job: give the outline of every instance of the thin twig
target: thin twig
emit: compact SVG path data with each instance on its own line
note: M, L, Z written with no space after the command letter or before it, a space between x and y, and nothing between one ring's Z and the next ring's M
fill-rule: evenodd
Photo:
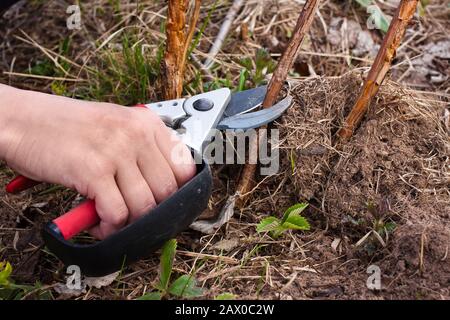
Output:
M359 97L345 121L344 125L338 132L338 136L344 140L349 139L352 135L354 130L368 110L371 101L377 93L380 86L383 82L394 58L396 54L396 51L400 44L409 22L416 11L418 0L402 0L391 23L375 60L370 70Z
M229 32L229 31L237 13L238 13L244 2L244 0L234 0L234 1L227 14L222 24L218 34L216 38L209 51L208 56L205 62L204 61L204 66L206 69L210 69L214 63L214 59L221 49L224 41Z
M185 41L183 50L182 61L181 65L184 71L185 66L187 58L188 50L193 38L195 32L195 28L198 20L199 19L201 4L201 0L195 0L194 10L189 23L189 27Z
M292 37L289 42L287 47L280 59L268 86L268 90L263 103L263 107L266 108L272 106L276 101L283 85L300 49L301 44L306 33L309 29L318 7L320 0L308 0L305 4L299 17ZM246 164L242 172L237 189L237 193L242 196L239 200L239 204L243 204L245 198L243 195L248 194L249 190L251 190L254 183L253 178L255 175L257 164ZM258 139L257 135L253 135L249 143L249 158L256 158L258 150Z
M5 71L2 73L9 76L15 76L22 77L39 79L43 79L57 81L77 82L82 82L86 81L85 79L73 78L58 77L46 76L23 73Z
M204 76L204 78L208 81L214 81L215 79L215 78L212 74L209 69L205 68L204 66L198 57L193 53L192 53L190 57L191 57L191 61L196 68L200 70L200 71Z
M267 108L275 104L282 87L295 60L305 35L309 29L311 25L320 1L316 0L308 0L305 4L299 17L292 37L279 61L269 84L266 96L263 103L263 107Z

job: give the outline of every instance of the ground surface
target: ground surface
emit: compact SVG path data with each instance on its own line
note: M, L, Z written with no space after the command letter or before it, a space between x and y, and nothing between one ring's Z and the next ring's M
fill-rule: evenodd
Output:
M369 38L376 44L380 44L382 33L376 30L368 32L365 23L368 14L352 1L324 1L292 72L289 89L296 102L285 116L274 125L281 131L280 155L281 167L278 175L260 178L246 205L236 211L230 222L211 236L188 230L179 237L174 272L178 274L193 273L208 299L226 291L235 294L237 298L296 299L334 298L339 299L450 299L450 198L448 93L449 73L449 5L443 1L427 5L422 16L415 18L395 61L392 73L372 105L370 112L349 142L342 144L336 141L335 134L355 100L373 54L364 44ZM86 99L105 100L130 105L150 99L157 99L158 91L152 84L157 75L158 57L163 39L160 27L165 11L164 5L144 2L137 12L135 5L122 1L120 7L112 8L107 1L93 1L83 7L83 29L75 32L65 28L65 3L57 1L33 2L19 6L0 20L1 70L0 81L14 86ZM65 211L78 201L75 192L45 185L16 196L6 195L0 189L0 260L9 260L14 270L12 278L16 283L33 285L26 293L26 298L75 298L61 293L58 283L64 282L64 269L60 262L44 248L38 232L44 222ZM244 64L239 59L255 56L257 48L265 47L274 58L281 52L301 6L300 2L281 0L277 1L249 1L235 20L230 38L217 58L219 64L207 75L201 74L193 64L189 66L186 79L186 95L222 85L236 87ZM88 289L75 297L90 299L133 299L150 290L157 279L159 258L157 254L149 259L132 265L108 286ZM311 225L311 231L289 232L276 240L256 232L257 223L268 215L280 216L291 205L306 201L311 205L303 213ZM229 194L233 194L239 166L215 167L215 189L207 215L212 216L220 210ZM212 42L230 3L220 1L214 10L206 3L202 10L201 23L211 17L194 55L201 59ZM382 291L372 291L367 288L367 269L372 264L381 269ZM259 84L258 67L248 67L247 88ZM3 165L0 170L0 185L4 185L14 174ZM144 74L134 51L137 47L148 60ZM389 2L381 7L388 14L393 14L394 6ZM58 59L59 68L48 58ZM205 79L212 75L215 81Z

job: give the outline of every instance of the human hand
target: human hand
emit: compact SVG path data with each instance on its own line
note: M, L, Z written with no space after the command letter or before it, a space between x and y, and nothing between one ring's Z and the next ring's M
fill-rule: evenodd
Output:
M181 186L192 178L196 169L189 150L168 129L155 113L145 108L129 108L107 103L89 102L29 91L20 90L0 85L0 122L2 129L0 136L0 158L5 160L9 166L19 173L34 180L56 183L75 189L81 194L95 200L97 212L101 220L100 224L90 230L91 234L101 240L146 213L177 190ZM181 150L178 159L174 157L173 149Z

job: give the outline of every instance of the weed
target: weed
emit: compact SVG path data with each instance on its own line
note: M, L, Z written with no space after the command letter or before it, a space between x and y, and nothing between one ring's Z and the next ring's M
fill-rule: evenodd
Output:
M368 219L361 224L366 230L370 229L355 245L355 247L361 247L370 255L374 255L377 251L379 244L384 247L385 247L390 236L397 226L395 222L389 219L390 218L388 201L384 200L377 205L371 202L367 202Z
M38 299L51 299L52 297L50 292L46 290L41 290L42 286L38 281L34 286L30 285L23 285L15 284L13 280L10 277L13 269L10 263L6 261L2 261L4 262L0 262L0 300L18 300L23 298L34 293L33 298Z
M176 239L167 241L162 250L160 261L160 273L159 280L155 288L157 290L145 294L136 300L159 300L165 297L170 296L181 298L193 298L202 296L203 292L202 288L197 287L195 278L191 275L182 275L174 281L170 283L177 244Z
M372 218L372 227L371 229L378 233L382 237L386 237L390 235L394 231L396 227L396 223L392 221L388 221L389 217L389 211L387 201L381 201L379 205L376 205L371 202L367 203L367 209L369 213Z
M250 80L254 86L258 86L262 84L265 79L266 75L271 73L275 70L276 64L274 60L271 57L268 51L264 49L258 49L253 60L249 57L244 58L239 61L239 64L245 68L240 72L239 89L241 90L245 90L245 81Z
M162 46L158 47L156 56L151 59L145 55L144 47L141 42L135 41L133 35L125 35L122 40L121 44L116 48L106 50L101 53L99 58L103 64L99 68L90 72L94 74L94 77L88 86L83 87L75 92L76 96L85 99L101 101L107 100L124 105L130 105L146 102L152 97L150 89L157 79L159 72L159 66L162 55Z
M288 230L310 230L310 226L307 220L299 214L309 205L305 203L298 203L288 208L284 213L282 219L272 216L265 218L258 224L256 229L258 233L265 232L269 232L273 238L277 238L281 235Z
M215 90L224 87L233 88L233 84L231 80L227 78L215 78L214 81L207 83L204 86L204 90L207 91Z
M70 69L70 64L66 60L55 57L53 61L46 57L42 60L36 62L36 64L28 69L28 73L35 75L54 77L65 77L67 73ZM70 49L70 38L66 37L59 43L58 56L68 56Z

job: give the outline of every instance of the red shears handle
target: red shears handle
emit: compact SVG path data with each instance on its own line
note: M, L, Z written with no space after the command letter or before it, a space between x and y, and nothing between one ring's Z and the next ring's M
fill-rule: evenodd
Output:
M100 218L99 218L95 208L95 204L93 200L88 200L54 220L53 221L64 239L68 240L77 234L90 228L96 225L100 222ZM9 193L17 193L35 186L41 183L18 174L6 187L6 191ZM134 107L145 107L145 105L141 104Z
M23 176L19 175L20 176L17 176L7 184L6 188L6 192L11 193L17 193L33 187L39 184L40 184L40 182L27 178Z
M96 225L101 221L97 214L95 207L95 202L92 200L88 200L59 217L53 220L53 222L56 226L60 234L67 240L71 239L75 235ZM19 175L12 180L6 187L6 191L9 193L17 193L37 185L41 183Z

